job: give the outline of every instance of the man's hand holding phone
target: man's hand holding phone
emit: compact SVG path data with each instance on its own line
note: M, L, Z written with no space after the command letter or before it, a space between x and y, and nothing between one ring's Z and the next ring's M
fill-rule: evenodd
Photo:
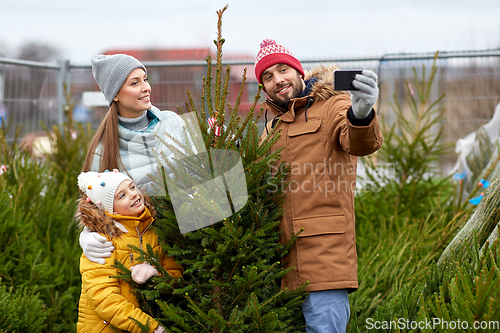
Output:
M356 118L363 119L367 117L372 109L379 95L379 90L377 84L377 76L373 71L367 70L344 71L340 70L336 70L334 73L334 90L348 90L351 95L352 110Z

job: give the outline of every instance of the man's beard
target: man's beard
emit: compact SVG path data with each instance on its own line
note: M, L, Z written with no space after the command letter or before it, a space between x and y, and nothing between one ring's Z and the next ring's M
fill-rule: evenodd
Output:
M298 72L297 74L297 79L291 82L287 82L277 87L276 91L283 87L284 86L289 85L292 89L292 95L289 99L285 100L281 99L278 100L271 98L274 103L280 107L286 110L286 106L289 100L290 99L295 98L299 96L303 89L303 87L300 74ZM277 94L274 95L277 96Z

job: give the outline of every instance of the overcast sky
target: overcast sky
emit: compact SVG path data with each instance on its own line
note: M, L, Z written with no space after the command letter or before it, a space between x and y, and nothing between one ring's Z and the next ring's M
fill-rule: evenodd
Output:
M500 0L345 0L303 1L287 0L282 1L260 0L120 0L116 1L96 0L0 0L1 25L0 45L13 53L21 44L30 41L44 42L53 45L62 51L65 58L76 63L90 63L90 56L112 49L214 47L212 42L216 35L217 10L230 5L223 18L223 37L227 40L223 51L230 53L257 54L262 39L271 38L286 46L301 60L310 59L344 57L380 56L386 53L452 51L500 48Z

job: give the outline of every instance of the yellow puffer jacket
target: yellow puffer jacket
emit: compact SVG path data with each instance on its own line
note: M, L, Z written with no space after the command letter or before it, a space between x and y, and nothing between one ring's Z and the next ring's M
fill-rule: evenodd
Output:
M79 224L97 232L113 242L115 249L104 265L93 263L82 254L80 261L80 270L82 277L82 286L79 304L79 316L77 326L77 332L114 332L113 327L119 332L140 332L139 327L129 317L133 318L144 324L148 324L152 333L160 324L140 309L136 298L133 294L129 284L124 281L110 277L118 275L117 269L112 267L116 259L128 268L141 262L135 259L140 256L127 246L134 245L140 248L147 249L147 244L151 245L154 251L160 252L157 236L150 226L154 220L151 214L152 208L148 205L143 214L138 217L129 217L118 215L108 215L97 209L90 203L80 199L77 214ZM183 269L172 257L163 256L161 260L162 265L173 278L181 278Z

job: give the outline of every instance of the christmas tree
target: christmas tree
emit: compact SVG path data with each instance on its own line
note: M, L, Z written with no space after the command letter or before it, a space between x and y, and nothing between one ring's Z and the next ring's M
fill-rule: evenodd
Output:
M433 101L428 97L437 70L435 58L429 77L425 78L425 66L420 80L415 72L416 97L408 85L408 102L411 114L406 116L395 100L396 122L391 126L383 125L384 145L377 155L378 162L392 163L394 172L388 176L376 169L367 170L368 179L377 185L378 191L360 191L356 199L357 245L359 256L359 272L360 288L350 296L352 313L347 332L500 332L500 304L499 300L500 260L498 229L500 218L498 211L500 181L498 177L497 156L493 154L488 164L481 162L474 176L491 177L492 181L489 187L482 183L476 187L486 187L479 204L471 207L468 201L462 204L461 192L463 185L457 187L449 178L439 174L436 167L439 156L446 153L447 146L442 143L442 107L439 103L443 96Z
M279 133L273 133L265 140L261 141L257 123L263 110L255 111L260 95L260 89L248 114L244 117L237 115L246 77L246 68L243 74L241 88L236 102L233 106L227 101L230 66L226 67L224 76L222 62L222 47L224 43L221 33L222 16L228 6L218 12L217 38L214 42L217 49L214 82L212 76L212 58L207 56L207 75L203 79L203 93L201 109L197 109L190 93L186 109L194 116L203 147L198 147L195 152L186 147L195 158L175 161L178 165L184 163L186 172L174 167L176 178L182 180L176 185L188 188L201 182L194 175L200 175L196 161L209 161L203 165L216 179L218 171L213 171L216 159L220 157L215 151L231 153L239 158L244 172L243 183L246 187L245 197L228 195L229 205L233 213L217 222L201 228L191 227L189 232L182 231L180 220L191 214L202 214L223 217L211 198L217 195L202 189L195 191L191 197L199 196L199 206L193 208L189 203L175 211L171 183L160 184L161 179L155 179L158 184L168 188L168 193L152 198L157 211L156 230L163 250L174 257L185 268L183 279L174 280L157 264L155 258L159 255L149 250L141 252L144 259L154 265L162 274L144 285L134 285L141 300L143 309L149 312L170 332L285 332L304 331L303 317L300 309L305 293L302 288L295 290L280 289L281 277L287 273L280 262L293 242L293 238L286 246L279 243L279 234L277 228L284 198L279 185L285 175L281 173L270 175L269 162L277 158L279 153L270 154L270 148L278 138ZM236 180L227 175L223 180L226 189L231 189ZM133 283L125 271L121 277ZM162 161L170 166L173 161ZM165 158L160 154L159 159Z

